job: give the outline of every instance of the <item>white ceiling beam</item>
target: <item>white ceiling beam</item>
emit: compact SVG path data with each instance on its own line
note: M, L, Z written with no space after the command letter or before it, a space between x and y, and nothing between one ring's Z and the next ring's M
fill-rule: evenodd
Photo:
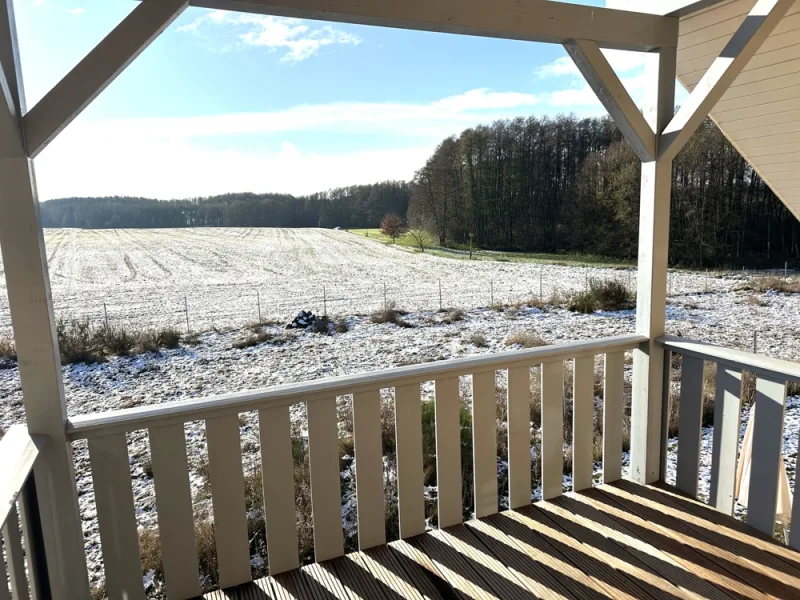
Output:
M588 40L576 40L563 45L592 90L612 117L641 160L646 163L656 159L656 137L655 133L642 114L596 43Z
M70 123L188 6L188 0L143 0L135 9L23 117L28 156L33 158L42 150Z
M796 0L759 0L753 8L717 58L713 62L662 134L659 143L659 158L673 159L690 138L737 77Z
M678 18L586 6L546 0L332 0L190 0L190 6L290 17L509 39L563 44L573 39L589 39L604 47L647 52L656 48L677 46Z

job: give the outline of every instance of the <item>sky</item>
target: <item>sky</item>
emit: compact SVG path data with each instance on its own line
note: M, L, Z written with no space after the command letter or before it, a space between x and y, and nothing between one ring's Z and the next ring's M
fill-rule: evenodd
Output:
M241 191L305 194L337 187L393 179L410 180L443 138L500 118L570 114L592 116L606 113L561 46L187 8L78 118L34 160L40 200L71 196L131 195L164 199L194 197ZM31 107L137 5L134 0L14 0L27 107ZM637 104L643 100L643 57L635 52L606 51L607 57Z

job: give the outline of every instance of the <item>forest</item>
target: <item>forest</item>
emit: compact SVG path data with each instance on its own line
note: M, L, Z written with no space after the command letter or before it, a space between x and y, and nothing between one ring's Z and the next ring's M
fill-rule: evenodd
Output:
M215 226L376 228L388 212L406 217L413 226L429 230L440 246L474 245L486 249L582 253L633 259L637 253L640 163L610 117L584 118L560 116L516 118L473 128L442 141L410 182L393 181L335 189L306 196L243 193L170 201L123 197L59 199L41 203L44 227L114 228L187 227ZM670 229L670 263L696 267L776 264L800 259L800 224L710 120L706 121L674 161Z

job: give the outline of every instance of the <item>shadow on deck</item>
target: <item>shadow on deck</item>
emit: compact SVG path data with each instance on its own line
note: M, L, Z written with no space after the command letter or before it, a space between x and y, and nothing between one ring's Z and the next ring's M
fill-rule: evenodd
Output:
M209 600L319 599L324 600L495 598L504 600L537 598L616 599L751 599L772 598L800 600L800 553L778 544L743 523L678 494L663 485L647 486L621 481L452 527L343 557L205 596Z

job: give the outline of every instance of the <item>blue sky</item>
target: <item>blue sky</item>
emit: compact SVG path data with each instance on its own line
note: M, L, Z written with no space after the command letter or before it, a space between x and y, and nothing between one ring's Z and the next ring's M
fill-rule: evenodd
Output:
M567 113L596 116L605 112L560 46L279 18L189 8L35 160L41 200L74 195L136 195L160 198L200 196L236 191L307 193L344 185L391 179L410 179L441 140L468 127L505 117ZM131 0L14 0L27 102L30 108L137 4ZM606 54L637 103L642 99L642 57L634 53L612 52Z

